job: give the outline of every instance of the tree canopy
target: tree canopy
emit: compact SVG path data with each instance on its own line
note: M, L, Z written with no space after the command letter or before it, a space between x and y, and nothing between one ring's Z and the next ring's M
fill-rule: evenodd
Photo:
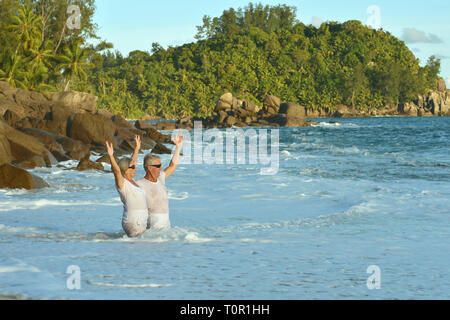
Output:
M130 117L139 117L145 113L174 117L191 115L206 116L211 114L219 96L227 91L260 104L267 95L275 95L286 101L296 102L310 108L328 108L332 110L342 103L363 110L378 109L408 101L434 87L440 71L440 61L432 56L424 67L403 42L384 30L375 30L365 26L359 21L325 22L319 28L297 21L295 7L284 5L271 6L251 3L243 8L225 10L220 17L205 16L196 36L196 42L165 49L157 43L153 43L151 52L133 51L127 57L111 50L112 45L104 42L96 46L86 44L88 38L96 38L96 25L91 21L95 9L94 1L44 0L2 0L0 4L0 77L18 86L44 90L49 86L62 90L70 88L95 94L99 97L99 107ZM83 21L81 30L69 30L64 26L67 16L63 8L72 3L79 3ZM30 30L21 29L21 18L35 22L26 25ZM15 50L19 51L20 63L12 58ZM24 6L30 9L25 16L19 9Z

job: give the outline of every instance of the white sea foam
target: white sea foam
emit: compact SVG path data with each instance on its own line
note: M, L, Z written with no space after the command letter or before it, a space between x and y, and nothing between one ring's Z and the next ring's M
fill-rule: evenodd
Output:
M304 218L297 220L282 221L269 223L259 223L255 222L242 224L237 226L230 226L222 230L222 232L244 231L251 230L282 229L281 228L318 227L322 227L331 226L348 222L355 218L357 218L362 215L376 213L381 211L379 203L369 201L353 206L346 211L325 216L320 216L313 218Z
M11 227L0 224L0 232L11 233L17 233L29 231L35 232L37 229L33 227Z
M54 200L40 199L42 200L30 201L23 201L19 202L15 201L0 201L0 212L5 212L15 210L34 210L39 209L45 207L63 207L86 206L117 206L117 201L103 201L99 202L89 201L72 201Z
M13 266L12 266L0 266L0 273L12 273L26 271L33 272L38 273L36 272L41 272L40 270L34 267Z
M281 155L288 157L292 155L291 154L289 151L286 150L282 150L284 151L281 151Z
M144 242L157 243L174 242L197 243L202 243L214 241L214 239L201 237L198 232L194 232L183 228L177 227L172 227L174 228L158 230L150 229L140 236L135 238L130 238L123 234L119 237L95 237L88 239L97 242L117 241L126 242Z
M106 283L90 281L88 279L87 283L94 286L111 287L130 288L156 288L169 287L173 285L171 284L156 284L152 283L142 284L120 284Z
M181 201L189 198L189 193L187 192L180 192L176 193L170 190L168 190L168 199L173 200Z
M334 123L324 122L318 122L317 125L312 125L312 127L339 127L343 125L342 123L337 123L339 122Z

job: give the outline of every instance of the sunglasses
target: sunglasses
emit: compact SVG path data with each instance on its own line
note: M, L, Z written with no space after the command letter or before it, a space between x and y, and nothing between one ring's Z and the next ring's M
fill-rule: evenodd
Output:
M133 170L137 168L135 167L137 166L133 165L129 167L129 169L133 169Z
M160 164L158 165L148 165L156 168L160 168L163 166Z

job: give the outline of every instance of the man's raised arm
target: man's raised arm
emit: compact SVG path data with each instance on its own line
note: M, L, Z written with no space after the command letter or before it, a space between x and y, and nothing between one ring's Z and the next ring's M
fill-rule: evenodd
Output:
M185 138L181 135L177 135L172 141L174 142L175 146L176 146L175 151L169 166L164 170L165 174L165 178L167 178L177 169L179 161L181 149L182 149L183 142L183 138Z

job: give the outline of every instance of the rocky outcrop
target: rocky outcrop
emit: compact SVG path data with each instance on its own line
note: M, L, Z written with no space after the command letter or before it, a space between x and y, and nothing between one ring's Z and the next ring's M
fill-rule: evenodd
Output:
M72 169L79 171L94 170L104 170L104 168L101 162L92 162L89 158L89 156L87 156L79 161L79 163L77 167Z
M430 91L425 95L421 95L417 97L414 101L405 103L398 106L398 110L400 114L410 116L450 116L450 90L446 90L444 91ZM445 84L445 83L439 85L441 90Z
M115 134L116 128L112 120L108 119L101 118L91 114L85 113L83 114L75 114L72 119L70 127L68 130L68 136L73 139L82 141L86 144L99 145L104 145L105 141L111 141Z
M1 145L5 152L6 156L2 157L6 160L17 161L28 160L36 156L42 157L46 166L50 167L54 164L56 164L56 160L40 141L33 137L11 127L4 121L0 120L0 139Z
M264 105L263 103L265 113L272 115L278 113L281 103L281 99L275 96L273 96L269 95L264 101Z
M72 91L59 93L50 93L47 98L41 94L11 87L7 82L0 82L0 164L13 164L25 168L31 168L43 166L51 166L60 161L66 161L72 159L81 160L89 156L91 151L106 153L104 145L106 140L115 142L116 154L127 154L133 146L134 135L142 135L142 149L149 150L155 148L156 153L170 153L171 151L160 143L171 143L170 137L161 134L151 125L142 130L139 129L119 115L114 115L106 110L96 111L97 98L89 94Z
M284 126L298 127L311 125L311 122L306 121L306 108L290 102L283 103L280 98L273 96L269 96L265 99L262 107L249 100L241 100L235 97L230 93L226 93L220 97L215 109L215 113L212 116L204 118L187 118L177 123L171 122L170 129L180 128L185 129L193 129L195 121L201 121L204 128L217 128L246 127L250 126L254 127L269 126L279 127ZM162 126L157 129L168 128Z
M4 164L0 166L0 188L19 189L26 189L28 190L40 188L44 188L49 186L44 180L30 173L25 170L9 164Z
M82 113L86 111L91 113L95 113L97 104L98 97L87 93L74 91L66 91L64 92L50 93L50 101L58 105L71 112L76 113Z
M233 95L230 93L225 93L220 97L215 109L216 112L223 111L228 111L233 109ZM235 108L237 106L236 104Z

